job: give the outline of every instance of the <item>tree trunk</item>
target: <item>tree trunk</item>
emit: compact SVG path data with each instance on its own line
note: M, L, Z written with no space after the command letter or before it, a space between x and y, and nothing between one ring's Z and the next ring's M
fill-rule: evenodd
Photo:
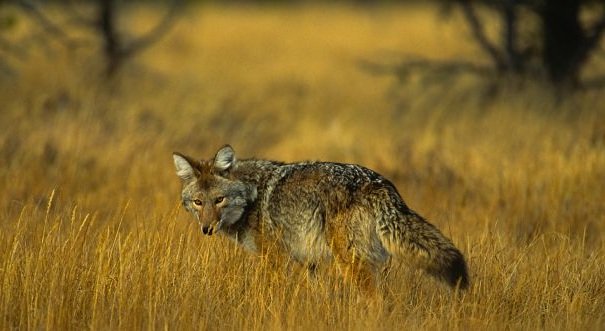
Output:
M112 76L118 69L121 64L122 60L121 47L119 37L115 27L115 4L114 0L99 0L99 27L104 40L104 53L107 61L106 72L107 76Z
M518 38L517 25L518 15L517 17L518 0L507 0L503 2L502 16L503 24L503 33L505 56L508 69L516 73L521 73L523 69L523 63L517 47Z
M578 82L578 78L579 70L583 61L585 60L582 49L586 38L579 20L580 6L580 0L545 0L540 14L543 28L543 60L551 82L559 86L575 86Z

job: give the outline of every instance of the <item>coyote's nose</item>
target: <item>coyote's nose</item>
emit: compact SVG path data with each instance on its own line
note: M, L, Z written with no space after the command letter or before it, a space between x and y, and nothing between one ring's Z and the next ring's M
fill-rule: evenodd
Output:
M202 229L203 234L210 235L212 235L213 229L212 227L208 226L203 226Z

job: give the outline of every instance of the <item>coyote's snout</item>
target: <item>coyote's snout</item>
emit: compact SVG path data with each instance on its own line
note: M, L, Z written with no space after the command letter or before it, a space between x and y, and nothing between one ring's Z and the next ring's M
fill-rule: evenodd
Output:
M211 160L199 161L178 153L173 154L177 174L182 181L182 203L198 222L204 235L223 233L251 251L265 253L272 247L298 261L310 265L315 265L327 259L333 259L352 280L364 290L371 291L375 288L375 276L391 256L399 256L410 265L418 267L453 287L466 288L469 283L466 264L463 255L439 230L405 205L394 185L376 172L358 165L322 162L304 162L288 164L279 162L253 159L237 160L233 149L227 145L219 150Z

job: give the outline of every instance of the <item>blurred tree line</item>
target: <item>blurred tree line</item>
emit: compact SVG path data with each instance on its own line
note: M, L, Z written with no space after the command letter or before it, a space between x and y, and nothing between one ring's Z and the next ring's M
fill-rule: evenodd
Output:
M581 70L588 62L592 54L599 49L600 44L605 27L605 1L600 0L442 0L448 12L455 8L461 10L472 34L474 41L490 59L494 68L500 73L520 75L545 78L557 88L576 88L581 85L580 78ZM486 16L479 13L485 13L496 19L501 30L499 38L490 39L485 30Z
M134 3L152 3L161 5L165 12L162 18L145 34L128 38L123 28L118 26L119 22L118 16L123 15L125 6L134 2L130 1L106 0L63 0L45 1L23 0L0 0L0 60L7 54L18 57L26 53L17 42L11 43L2 33L10 33L10 29L16 24L17 16L16 10L20 11L25 18L29 19L42 28L46 35L45 38L51 38L57 40L64 46L71 49L75 49L90 43L90 40L84 40L80 37L72 37L73 30L85 30L92 33L101 44L100 49L105 59L105 73L107 77L111 77L119 71L125 61L156 42L172 27L177 18L177 13L182 4L182 0L156 1L139 1ZM59 21L47 14L48 5L61 8L67 18ZM12 8L12 12L6 8Z
M605 0L437 0L433 3L447 13L459 12L463 15L473 39L489 60L491 69L499 74L520 76L547 81L556 88L572 90L582 86L581 71L594 53L598 51L605 27ZM127 59L156 42L168 31L177 18L178 9L187 4L204 2L225 3L263 3L284 4L310 2L298 0L235 0L231 1L193 0L140 0L133 3L151 3L161 5L165 14L147 34L128 38L118 24L118 17L124 6L134 1L118 0L56 0L52 1L32 0L0 0L0 61L11 56L18 57L23 50L18 45L12 44L6 36L17 19L7 8L17 9L45 30L48 37L58 39L67 47L78 47L78 41L69 35L72 29L88 29L94 32L102 44L101 49L106 60L106 72L109 77L119 70ZM359 5L375 5L401 3L427 3L419 0L342 0L341 3L353 3ZM70 20L59 23L48 16L45 9L49 4L64 7ZM430 66L426 61L409 62L407 70L413 67L426 68ZM500 31L499 36L495 38L487 30L496 23ZM476 71L477 66L468 61L466 67ZM447 64L439 67L444 70L451 70L454 66ZM316 0L311 2L334 2Z

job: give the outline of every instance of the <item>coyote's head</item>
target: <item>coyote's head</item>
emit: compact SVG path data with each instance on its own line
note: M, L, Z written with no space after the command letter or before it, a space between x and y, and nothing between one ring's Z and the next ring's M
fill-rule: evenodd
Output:
M238 222L244 213L246 206L256 199L256 188L233 177L232 172L237 166L234 150L227 144L219 150L213 159L205 161L198 161L178 153L173 154L176 171L182 182L182 204L198 221L204 234L211 235L219 231L223 228L231 226Z

